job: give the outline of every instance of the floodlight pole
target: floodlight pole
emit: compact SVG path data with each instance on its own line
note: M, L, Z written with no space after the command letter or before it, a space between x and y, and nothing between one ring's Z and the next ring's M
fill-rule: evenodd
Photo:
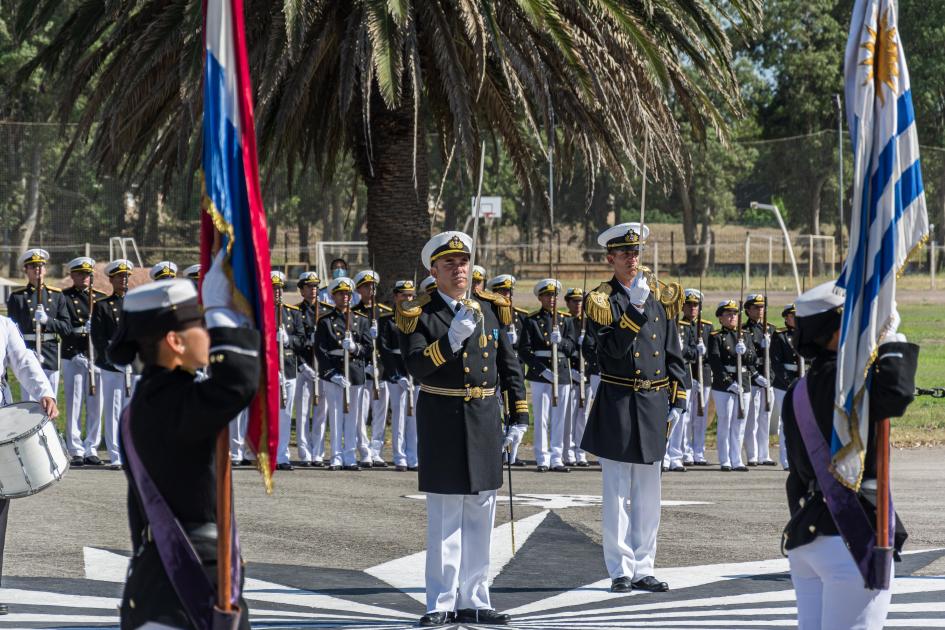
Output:
M753 201L749 206L753 209L763 209L771 211L774 213L783 234L791 262L796 286L797 294L802 294L801 287L796 260L792 244L787 230L779 209L776 205L757 202Z

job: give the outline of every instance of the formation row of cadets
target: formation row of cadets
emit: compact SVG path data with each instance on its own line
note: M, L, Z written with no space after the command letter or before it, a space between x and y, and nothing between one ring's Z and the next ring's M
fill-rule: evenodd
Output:
M38 326L41 346L40 362L53 391L57 391L62 377L65 397L65 440L73 467L105 465L97 454L103 435L111 469L121 470L122 462L118 446L118 424L121 411L129 399L139 376L132 366L117 366L108 361L105 350L119 324L123 300L134 264L126 259L114 259L104 269L113 290L109 295L92 287L95 259L84 256L73 259L67 265L73 286L63 290L45 284L49 252L43 249L34 248L27 251L17 260L27 279L27 285L11 292L7 302L8 317L15 322L29 349L36 352ZM153 281L177 277L177 267L173 262L163 261L153 266L149 273ZM186 269L186 276L194 278L199 272L199 265ZM5 387L4 403L11 402L10 391ZM82 432L83 403L85 407L85 437ZM23 400L31 399L24 387ZM90 389L90 378L95 386Z

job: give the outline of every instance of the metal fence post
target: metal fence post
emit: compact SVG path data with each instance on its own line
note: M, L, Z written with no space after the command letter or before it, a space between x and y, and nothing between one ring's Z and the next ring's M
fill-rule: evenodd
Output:
M654 267L653 269L654 273L658 278L659 272L659 242L655 241L653 247L654 263Z
M930 285L932 290L936 290L936 253L938 245L935 241L932 241L929 253L930 263Z
M768 238L768 275L769 281L772 277L773 261L773 239L770 235Z
M749 232L746 232L745 242L744 249L744 268L745 284L750 287L750 244L751 238Z
M814 243L814 239L812 234L808 235L809 242L808 261L808 274L809 280L813 281L813 269L814 253L813 249Z

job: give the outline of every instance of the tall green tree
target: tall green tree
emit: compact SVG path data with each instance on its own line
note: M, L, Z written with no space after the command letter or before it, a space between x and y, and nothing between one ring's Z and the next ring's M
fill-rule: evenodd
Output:
M679 130L666 97L671 93L697 134L723 123L721 111L739 108L727 27L734 24L752 28L760 12L760 0L492 0L353 0L295 0L279 3L245 0L245 13L262 161L270 168L281 161L292 173L312 162L328 180L344 155L351 155L367 188L368 241L382 277L412 277L417 252L428 235L429 151L454 152L473 180L482 142L499 139L524 187L534 189L543 169L546 133L553 115L561 140L557 148L562 163L580 161L592 179L603 168L623 179L639 158L641 139L648 134L658 170L683 166ZM104 171L127 175L161 169L190 176L199 163L203 47L200 0L142 0L136 3L88 0L78 6L22 73L42 67L61 85L61 113L68 118L78 97L88 97L88 106L79 121L77 139L90 139L93 157ZM58 0L21 0L17 16L18 33L25 35L42 26ZM690 80L690 70L705 78L705 89Z

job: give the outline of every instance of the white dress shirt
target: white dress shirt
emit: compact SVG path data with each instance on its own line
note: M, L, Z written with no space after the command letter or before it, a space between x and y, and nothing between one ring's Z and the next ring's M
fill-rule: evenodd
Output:
M27 348L21 333L16 325L9 317L0 316L0 365L9 366L22 387L29 393L32 398L39 400L45 397L55 398L56 396L34 352Z

